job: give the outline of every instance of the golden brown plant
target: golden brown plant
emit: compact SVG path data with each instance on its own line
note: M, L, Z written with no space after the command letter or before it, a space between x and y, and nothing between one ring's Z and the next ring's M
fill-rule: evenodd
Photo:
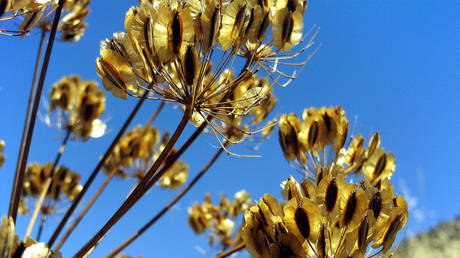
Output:
M44 31L49 31L51 28L51 22L50 18L52 13L58 8L58 1L42 0L2 0L0 3L0 21L7 22L5 21L13 19L16 17L22 16L23 20L16 30L4 29L0 29L0 34L12 36L18 36L22 37L30 33L30 31L36 27ZM91 0L79 0L75 1L71 0L65 0L64 6L63 8L65 12L59 24L58 32L61 32L61 41L75 42L79 40L83 34L84 30L87 26L85 20L90 11L89 12L88 6ZM8 16L2 17L4 14L8 14Z
M53 85L50 91L50 104L49 113L51 117L55 116L54 118L58 123L58 127L71 131L76 138L81 138L84 142L90 137L101 137L105 132L106 126L99 118L101 114L105 111L105 93L99 89L97 83L92 81L82 81L80 77L76 75L73 75L63 78Z
M245 212L251 205L251 196L244 190L238 191L240 192L235 193L234 199L231 203L224 195L220 195L220 201L218 205L212 205L210 194L206 194L203 204L196 203L191 207L188 210L189 215L187 219L190 226L197 235L206 232L211 247L218 245L224 250L231 246L241 243L241 227L236 228L237 218Z
M377 253L388 253L398 232L405 226L408 217L407 204L403 196L394 195L393 187L389 180L395 168L394 159L392 153L384 153L380 146L380 137L376 133L370 141L368 148L364 148L362 136L354 137L348 147L344 147L348 129L348 122L342 107L319 108L304 109L302 122L293 114L281 115L279 135L280 143L285 157L288 161L292 161L305 171L305 176L299 184L292 176L282 183L282 195L287 203L280 202L269 194L265 194L258 204L246 212L243 230L243 238L247 249L253 257L349 257L363 257L371 244L373 249L381 248ZM358 184L347 182L346 178L353 172L357 176L365 174Z

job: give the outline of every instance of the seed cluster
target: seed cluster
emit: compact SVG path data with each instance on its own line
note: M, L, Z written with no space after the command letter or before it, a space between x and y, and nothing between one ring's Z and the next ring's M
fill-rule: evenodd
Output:
M51 25L50 15L57 7L59 1L41 0L0 0L0 21L12 19L18 16L24 16L23 22L19 25L18 30L0 30L0 34L15 36L23 36L29 33L34 27L38 27L45 31L50 30L50 23ZM88 7L90 0L66 0L63 9L65 13L59 23L58 31L61 32L60 40L70 42L75 42L79 40L83 34L87 26L85 21L90 11ZM6 13L10 14L8 17L1 18Z
M64 166L59 166L55 168L53 177L47 195L47 197L57 201L61 200L63 194L71 201L78 195L82 188L80 184L80 175L77 173L70 170ZM45 181L49 178L53 165L52 163L47 163L43 165L36 163L32 163L27 167L24 181L23 194L24 197L38 197L43 189Z
M73 132L74 137L82 138L85 142L90 137L101 137L105 132L106 125L98 119L105 109L105 92L99 89L97 83L92 81L82 81L80 77L76 75L72 75L63 78L53 85L50 91L50 106L49 113L53 113L57 108L62 113L66 114L66 117L60 117L59 119L64 121L65 127Z
M221 195L219 205L213 205L209 194L206 195L203 204L196 203L191 207L188 210L189 215L187 220L190 226L196 234L201 234L207 231L209 238L210 245L214 246L216 242L221 245L222 245L223 249L241 242L241 228L239 228L235 234L235 226L238 216L242 215L251 205L251 197L246 191L242 190L235 194L232 203L225 196Z
M149 161L154 154L154 150L160 139L160 131L155 127L149 126L138 126L124 135L117 144L109 157L103 166L103 170L106 174L110 174L113 169L117 170L116 175L124 179L130 177L125 171L133 166L134 162L138 160L143 164L149 163Z
M190 113L190 120L196 124L208 123L214 135L223 137L221 125L210 121L210 116L226 123L233 123L239 121L238 117L249 113L256 114L255 122L266 115L265 110L277 101L264 101L271 98L271 87L278 82L280 75L292 79L283 73L274 77L270 74L278 72L276 61L294 57L300 53L282 55L279 53L289 50L302 41L303 17L306 7L306 1L289 0L285 1L220 1L214 0L168 1L164 0L152 1L142 0L140 7L133 7L125 14L125 32L118 32L111 38L101 42L100 56L96 60L97 72L102 79L105 88L118 97L125 99L128 95L179 103ZM234 66L237 57L242 57L245 64L235 78ZM254 76L260 67L269 74L270 81ZM236 89L244 85L249 85L258 84L247 88ZM272 33L266 33L271 26ZM237 123L231 127L240 127ZM264 51L251 51L260 49Z
M363 147L363 136L355 136L348 147L344 147L348 129L348 121L341 107L318 108L312 108L304 110L302 123L294 114L281 115L279 136L284 155L288 161L293 161L304 169L306 175L299 184L292 176L282 183L282 196L286 202L280 202L269 194L265 194L258 204L245 213L245 224L243 228L243 238L247 249L253 257L336 257L363 257L371 243L374 249L382 247L379 252L386 253L391 247L397 234L406 224L408 216L407 203L403 197L395 195L392 184L388 181L395 169L394 157L389 153L385 153L381 147L379 134L375 134L370 140L368 149ZM357 184L347 182L345 178L353 173L357 176L364 175L363 179Z

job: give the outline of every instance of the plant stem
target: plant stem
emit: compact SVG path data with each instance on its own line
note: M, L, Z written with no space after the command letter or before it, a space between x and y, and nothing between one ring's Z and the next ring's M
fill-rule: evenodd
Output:
M194 185L209 169L220 156L223 152L224 148L220 148L214 155L211 159L205 166L192 180L179 194L175 197L158 213L147 223L140 229L134 234L119 246L116 249L106 256L106 258L112 258L120 252L140 236L158 220L189 191Z
M19 167L22 161L22 160L24 149L26 133L28 128L28 123L30 119L30 115L32 107L33 99L34 93L35 95L36 84L38 73L40 66L41 57L43 49L44 41L46 33L46 31L42 30L41 36L40 38L38 51L35 64L32 83L30 91L28 103L25 120L24 123L19 152L17 162L14 182L15 182L19 179L17 179Z
M30 236L32 230L39 212L41 209L44 199L48 193L52 182L57 165L59 162L69 138L72 131L70 128L66 130L66 134L60 147L58 153L56 157L49 175L44 184L38 201L36 205L28 227L25 236Z
M92 198L88 203L83 210L78 216L66 232L57 245L54 250L54 252L55 252L61 248L64 243L84 216L100 195L105 188L116 173L118 169L113 169L99 188Z
M184 112L183 116L174 133L159 156L145 176L125 201L99 232L95 235L76 253L75 257L82 257L88 253L88 251L96 245L110 229L142 196L148 189L145 186L147 183L167 157L174 146L179 137L182 133L186 126L190 117L191 111L187 108Z
M166 102L162 101L152 116L146 124L146 127L151 125L155 120L163 108L165 104L165 103Z
M87 212L91 207L100 195L110 181L116 173L117 169L113 169L108 175L106 179L93 196L89 203L88 203L84 209L75 220L66 232L57 245L54 250L55 251L59 250L73 231ZM165 102L161 102L161 103L157 108L154 113L151 117L146 124L146 127L150 126L154 121L161 111L164 106Z
M73 213L83 196L89 188L92 183L100 170L109 156L111 155L114 148L120 139L124 134L132 120L137 113L143 103L148 93L149 92L145 92L143 97L139 99L136 105L121 128L116 136L93 171L90 176L85 183L82 190L74 200L70 208L66 212L64 216L61 220L50 239L48 241L48 247L51 248L60 233L70 217Z
M35 223L41 207L45 197L46 197L47 191L43 191L42 189L42 191L37 202L32 216L30 221L24 238L27 238L31 234L33 227ZM51 177L48 177L45 182L43 190L44 188L48 189L51 183L52 179Z
M37 234L37 236L35 240L39 242L41 237L42 232L44 227L44 224L46 220L47 215L43 213L42 212L41 220Z
M59 0L58 8L56 9L51 31L50 34L45 55L41 69L37 90L35 94L30 120L28 121L26 137L19 167L18 171L15 175L15 179L11 196L10 203L9 211L8 215L12 217L14 222L16 222L17 213L21 191L22 193L24 175L32 138L34 128L40 101L41 94L46 76L48 66L50 59L55 37L62 9L64 4L64 0Z
M223 252L217 255L216 258L222 258L227 257L245 248L245 244L244 242L235 246L231 249L225 252Z

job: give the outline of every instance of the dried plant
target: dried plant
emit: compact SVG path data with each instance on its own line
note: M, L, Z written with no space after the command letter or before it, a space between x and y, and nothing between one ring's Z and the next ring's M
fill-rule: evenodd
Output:
M398 233L408 220L407 203L403 197L395 195L390 179L396 167L394 156L380 147L380 134L376 134L371 138L366 149L362 135L353 136L347 145L349 123L341 106L305 109L301 120L294 114L284 114L267 122L278 101L274 94L275 85L285 87L294 80L317 49L310 50L318 30L314 27L304 35L303 18L308 1L296 0L261 1L221 0L139 0L139 6L129 8L124 19L125 32L117 32L101 42L95 70L105 89L119 99L138 98L137 103L85 182L80 182L80 175L59 163L67 142L72 137L86 143L89 138L105 136L106 126L100 117L106 109L106 95L94 81L84 81L77 75L63 77L51 86L48 111L43 121L66 132L54 161L45 164L27 163L39 105L55 37L58 32L62 41L75 42L81 38L87 25L85 21L89 13L90 0L0 0L0 34L23 37L37 27L42 31L13 185L8 216L3 217L0 232L0 257L61 257L60 250L109 183L114 177L136 180L125 200L93 236L80 240L76 257L87 257L117 222L155 185L173 191L181 189L172 200L143 226L110 253L107 257L130 257L119 253L151 227L191 190L223 153L238 157L259 156L235 154L228 149L234 145L267 140L274 127L279 126L279 142L285 158L302 177L298 182L292 175L281 184L283 202L267 193L256 203L245 190L236 193L232 202L222 194L218 204L213 204L209 193L202 204L196 203L188 211L188 222L195 234L205 234L213 250L218 248L218 257L225 257L244 248L255 257L364 257L370 248L383 248L372 255L388 253ZM181 157L203 132L213 135L219 143L219 148L204 167L196 174ZM171 134L167 131L162 134L153 124L166 102L180 107L182 118ZM39 242L47 216L56 212L56 206L72 202L47 242ZM59 239L63 229L101 170L106 174L105 180ZM158 106L147 123L127 130L145 100L160 100ZM15 235L16 213L27 214L33 210L26 234L22 237ZM196 127L194 133L179 146L175 145L189 123ZM31 234L40 211L42 215L37 236L33 239ZM43 63L40 68L41 53L48 31L49 37ZM5 160L3 154L4 142L0 140L0 168ZM20 19L21 23L17 29L3 29L7 26Z

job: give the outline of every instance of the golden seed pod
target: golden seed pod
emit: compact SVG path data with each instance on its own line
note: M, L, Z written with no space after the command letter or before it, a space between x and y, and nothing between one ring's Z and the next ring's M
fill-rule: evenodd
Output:
M207 4L204 12L200 17L198 24L202 36L202 53L205 54L213 47L219 36L219 31L221 24L221 18L220 9L218 5L217 0L210 0ZM201 1L191 1L194 3L198 3ZM201 39L198 35L197 38Z
M346 227L347 232L351 232L359 226L364 217L365 213L368 208L368 200L365 193L362 189L356 189L356 184L347 184L344 188L340 204L340 208L342 211L339 219L340 227Z
M224 7L222 21L222 25L219 32L218 42L222 46L223 50L228 50L232 46L238 49L245 41L244 32L248 24L249 18L249 9L245 1L241 0L235 0L228 5Z
M305 197L300 199L294 198L290 199L287 204L283 207L284 215L283 220L289 232L295 235L298 240L302 243L307 239L312 242L316 242L319 234L320 212L318 205L313 201Z
M14 235L15 230L15 226L12 217L9 217L3 216L1 220L0 235L0 249L2 252L2 257L8 257L6 258L12 257L15 251L18 246L18 237Z
M323 216L328 215L334 223L340 211L340 203L343 196L343 192L346 185L345 178L341 174L334 176L331 174L326 175L328 176L323 177L317 187L316 194L317 192L317 199L316 201L319 205Z
M163 1L160 5L158 12L158 16L155 21L154 26L153 35L154 45L160 60L165 63L170 61L175 56L185 51L189 45L193 44L195 37L194 33L193 20L191 16L189 6L174 9L167 5L166 1Z
M129 63L126 58L122 56L114 50L107 48L106 49L104 44L101 48L100 53L101 57L96 58L96 66L97 74L102 78L102 82L106 90L111 91L113 95L119 98L126 99L128 94L127 91L137 93L139 89L137 83L136 77L131 68Z
M276 11L273 18L274 22L273 23L272 35L274 44L279 50L284 51L288 51L299 43L300 43L302 37L303 23L303 15L302 10L297 10L292 12L286 7Z
M300 155L304 154L300 152L300 144L297 135L300 130L301 126L300 121L296 115L292 113L288 115L281 115L279 125L279 141L284 155L287 160L292 160L299 159L304 160L303 156Z
M383 148L377 148L373 154L363 165L364 173L368 181L375 185L381 180L386 178L390 178L395 170L396 166L394 157L392 153L384 153Z

